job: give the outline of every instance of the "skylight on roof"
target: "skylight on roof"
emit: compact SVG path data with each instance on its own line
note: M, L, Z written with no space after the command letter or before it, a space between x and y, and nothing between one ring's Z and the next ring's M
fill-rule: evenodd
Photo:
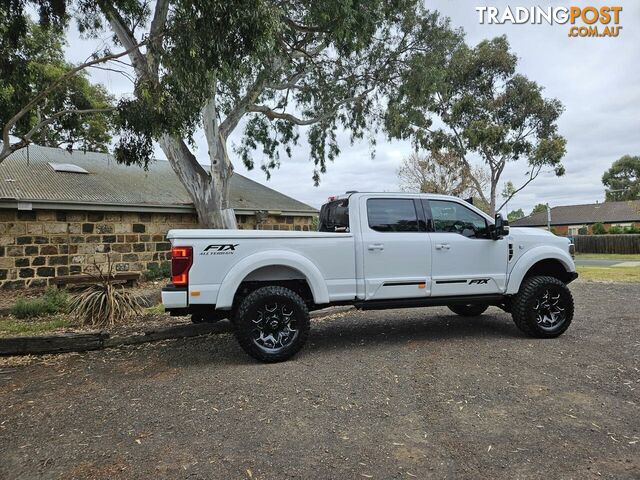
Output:
M75 173L84 174L88 174L89 172L83 168L71 163L60 163L48 162L49 165L57 172Z

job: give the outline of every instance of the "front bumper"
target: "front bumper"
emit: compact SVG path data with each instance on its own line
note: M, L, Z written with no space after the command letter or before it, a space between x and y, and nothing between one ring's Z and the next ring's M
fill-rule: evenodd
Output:
M183 309L188 308L188 291L187 287L177 287L171 284L162 288L161 295L162 303L166 310Z

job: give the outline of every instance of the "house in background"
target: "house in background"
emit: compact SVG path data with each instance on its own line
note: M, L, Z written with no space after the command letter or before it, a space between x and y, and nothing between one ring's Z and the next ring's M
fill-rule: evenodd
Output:
M595 223L602 223L607 232L612 226L640 228L640 200L633 201L609 202L591 204L559 206L551 208L551 226L557 235L577 236L580 230L586 228L588 233L592 235L592 228ZM547 228L547 211L519 219L510 224L516 227L534 227Z
M167 161L154 161L146 172L140 167L119 165L109 154L73 152L52 148L31 146L14 153L0 165L0 288L16 288L49 285L54 277L80 273L86 265L96 262L103 263L109 253L116 270L140 272L169 259L170 245L164 237L170 228L197 228L197 216L188 195ZM235 173L231 182L231 204L237 215L238 227L242 229L298 230L308 231L318 212L312 207Z

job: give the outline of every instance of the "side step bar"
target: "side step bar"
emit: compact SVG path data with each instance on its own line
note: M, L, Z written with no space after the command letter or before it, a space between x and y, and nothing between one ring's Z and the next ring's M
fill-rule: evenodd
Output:
M407 308L437 306L445 306L455 304L476 304L476 303L500 306L506 303L507 297L501 294L487 294L483 295L474 295L454 296L434 297L407 299L374 300L355 302L354 306L359 309L364 310L372 310L396 308Z

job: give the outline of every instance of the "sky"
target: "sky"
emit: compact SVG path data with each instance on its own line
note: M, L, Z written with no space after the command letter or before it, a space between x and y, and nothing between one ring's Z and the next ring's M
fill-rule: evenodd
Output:
M559 121L559 133L567 139L567 153L563 161L567 173L562 178L550 173L543 173L509 202L508 210L522 208L527 215L536 203L548 203L552 206L604 201L604 191L600 178L612 162L626 154L640 155L640 21L640 3L636 0L619 0L613 2L574 0L570 2L542 0L535 2L524 0L507 2L495 0L489 3L478 0L426 0L426 7L450 18L452 26L463 28L468 43L474 45L485 39L505 34L519 59L518 71L543 86L545 96L559 99L566 108ZM328 166L319 187L314 187L312 177L314 166L304 142L294 149L292 159L283 158L281 168L273 172L270 181L258 167L249 172L229 148L235 171L317 208L330 196L350 190L367 191L399 191L397 171L401 161L413 151L408 142L388 141L382 136L378 137L374 157L369 142L363 141L350 145L346 131L342 136L341 155ZM568 25L494 24L481 24L476 7L489 5L498 7L502 13L506 6L517 7L561 5L596 6L616 4L623 7L620 17L621 32L617 38L568 38ZM90 75L117 95L131 93L131 83L119 74L94 69ZM96 41L82 40L76 32L72 32L66 54L71 61L84 61L96 47ZM508 163L502 176L503 183L510 180L517 186L526 177L526 162ZM200 163L208 163L205 135L201 131L195 136L198 147L195 153ZM231 135L230 144L239 142L240 136ZM156 148L157 158L165 158L161 150ZM255 162L259 167L261 154L257 151Z

